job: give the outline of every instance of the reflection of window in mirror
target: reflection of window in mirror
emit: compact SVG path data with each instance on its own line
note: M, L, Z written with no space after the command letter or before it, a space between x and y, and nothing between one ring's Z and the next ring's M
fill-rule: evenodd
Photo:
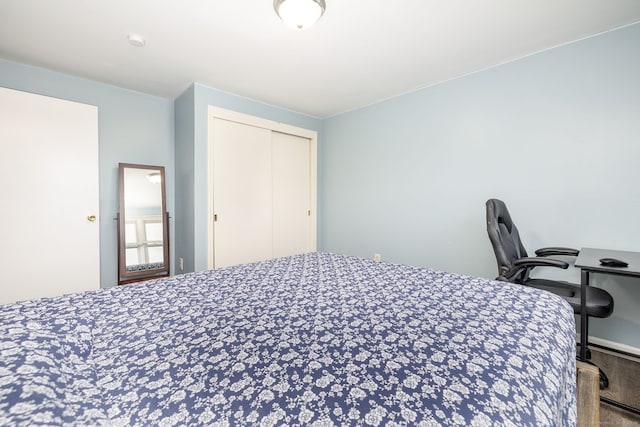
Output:
M163 234L162 222L159 219L152 222L145 222L144 224L145 236L147 244L147 261L150 263L162 263L163 259L164 251L162 242Z
M155 216L137 217L128 217L125 225L126 255L126 265L151 264L162 263L164 255L163 242L163 225L160 215Z

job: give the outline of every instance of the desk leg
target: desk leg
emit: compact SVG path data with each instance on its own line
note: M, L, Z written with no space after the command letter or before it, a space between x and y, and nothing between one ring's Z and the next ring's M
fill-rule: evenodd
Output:
M580 349L579 360L583 361L587 360L586 355L587 351L588 337L588 320L586 306L586 299L587 287L589 284L589 275L590 277L589 271L581 270L581 298L580 305L581 303L580 316Z

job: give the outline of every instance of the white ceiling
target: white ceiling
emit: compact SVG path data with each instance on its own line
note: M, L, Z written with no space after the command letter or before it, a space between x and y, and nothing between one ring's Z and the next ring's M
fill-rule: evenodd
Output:
M0 0L0 58L26 63L173 99L194 82L298 112L322 118L350 110L601 32L640 21L640 0L327 0L326 13L312 29L298 32L289 29L274 13L272 0ZM127 34L134 32L145 36L146 46L138 49L128 44Z

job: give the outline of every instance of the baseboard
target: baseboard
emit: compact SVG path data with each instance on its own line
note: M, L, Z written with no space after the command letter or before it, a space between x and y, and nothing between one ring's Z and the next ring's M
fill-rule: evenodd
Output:
M595 337L589 337L589 344L593 344L596 349L603 352L612 354L616 356L640 362L640 348L638 348L624 344L603 339ZM577 341L579 343L579 337Z

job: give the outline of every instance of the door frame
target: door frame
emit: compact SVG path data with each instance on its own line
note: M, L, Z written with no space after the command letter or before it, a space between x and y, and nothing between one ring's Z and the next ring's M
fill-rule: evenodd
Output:
M214 231L213 181L213 127L215 119L221 119L292 135L310 139L310 186L311 234L310 238L312 250L317 250L317 132L315 131L242 113L209 105L207 116L208 129L207 134L207 261L208 269L214 269Z

